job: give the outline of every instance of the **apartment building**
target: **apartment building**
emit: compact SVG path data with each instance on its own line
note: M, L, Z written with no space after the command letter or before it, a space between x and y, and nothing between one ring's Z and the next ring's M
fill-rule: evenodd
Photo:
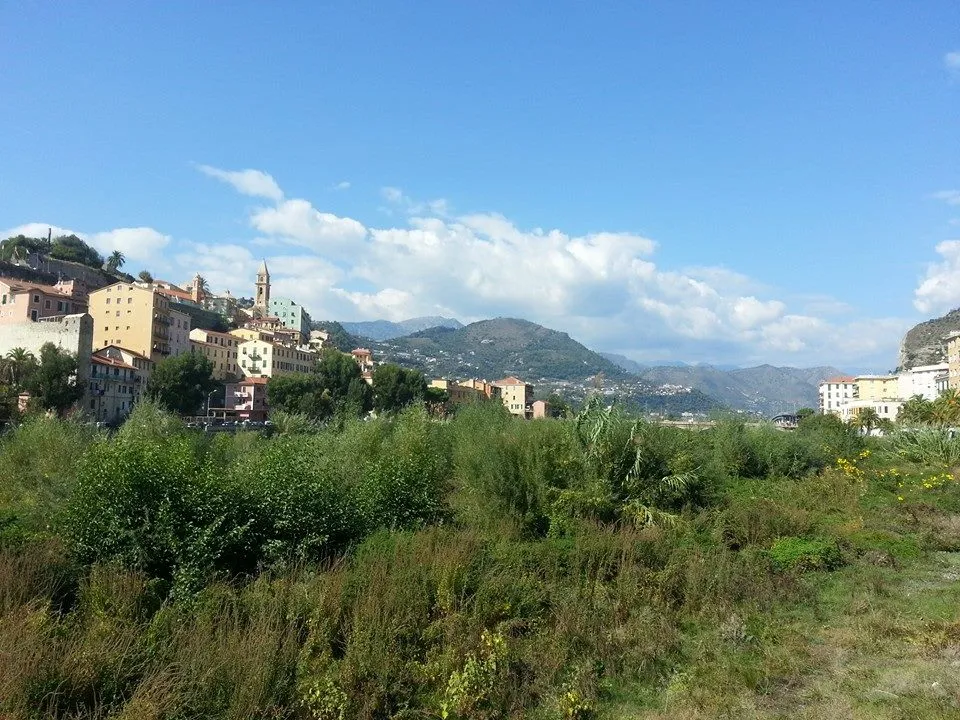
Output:
M361 370L365 372L373 370L374 364L371 350L364 348L357 348L351 351L351 355L361 368Z
M90 307L89 312L94 322L94 349L114 345L132 350L157 362L171 355L175 356L190 351L190 316L171 307L171 299L155 288L120 282L90 293L89 299Z
M897 375L861 375L854 378L854 392L853 399L865 401L875 401L895 399L899 398L899 380Z
M286 328L294 330L300 334L299 343L303 344L309 341L311 331L310 327L312 321L310 315L303 306L288 298L276 297L270 297L268 307L269 315L278 318Z
M87 312L87 303L83 298L78 286L72 281L60 282L55 285L48 285L25 282L10 278L0 278L0 324L14 324L67 315L83 314Z
M145 379L136 366L125 361L121 353L104 352L112 349L121 350L113 345L93 353L90 359L89 381L87 395L89 399L87 410L97 421L112 423L119 422L128 415L139 398L143 390Z
M266 397L266 391L268 379L260 377L250 377L238 382L227 384L225 390L225 407L221 409L212 408L211 413L229 420L248 420L252 422L263 422L268 418L269 408Z
M941 394L944 384L949 378L949 363L941 363L932 365L918 366L902 372L898 376L898 397L905 400L918 395L930 401L934 400Z
M485 395L481 390L444 379L435 379L430 381L429 386L440 389L447 392L450 402L455 405L459 405L471 403L486 399Z
M532 417L532 411L531 404L533 400L534 389L532 385L512 376L494 382L493 385L499 387L501 392L501 399L504 405L511 414L528 419Z
M865 400L855 399L844 404L837 413L841 420L847 422L854 421L864 409L871 408L876 411L878 418L884 420L895 421L904 401L900 399L893 398L891 399L869 399Z
M463 387L475 390L481 393L488 399L500 399L502 394L502 389L498 386L485 380L473 379L461 381L458 384Z
M283 374L298 372L305 373L313 370L318 358L317 353L300 347L285 345L266 340L256 339L240 343L238 347L238 363L241 374L246 377L272 377Z
M238 347L242 340L233 334L195 328L189 331L191 351L202 355L210 361L213 367L213 377L219 380L234 380L242 377L238 363Z
M824 414L834 414L839 415L842 406L854 399L855 385L855 378L851 376L837 376L826 380L820 383L818 389L818 397L819 413Z

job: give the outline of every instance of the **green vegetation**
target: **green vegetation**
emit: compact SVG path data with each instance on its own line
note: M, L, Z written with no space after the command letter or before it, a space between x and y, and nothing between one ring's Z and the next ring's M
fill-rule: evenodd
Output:
M782 717L955 718L960 681L952 664L960 651L960 488L952 442L907 432L890 438L865 438L835 419L808 415L794 433L725 420L710 429L688 431L642 422L593 401L573 419L521 422L495 403L477 403L442 421L418 405L374 419L317 425L302 415L279 415L274 437L193 432L158 407L144 402L112 437L68 420L37 417L0 438L0 716L14 718L513 718L550 719Z
M166 408L181 415L196 415L203 409L209 397L221 386L213 377L213 367L211 361L198 353L190 352L168 357L158 362L146 387L145 396Z
M344 420L349 417L355 418L365 414L373 407L373 395L370 388L363 379L359 366L352 357L334 348L324 348L312 373L293 373L274 377L267 386L267 396L272 409L288 414L301 415L312 421L321 421L333 418Z

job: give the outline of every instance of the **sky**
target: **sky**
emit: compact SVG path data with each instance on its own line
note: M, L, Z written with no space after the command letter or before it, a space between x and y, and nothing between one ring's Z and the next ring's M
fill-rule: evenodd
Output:
M590 347L649 363L832 365L854 373L895 368L900 338L911 325L960 305L960 3L951 1L803 3L729 2L274 2L103 2L0 2L0 235L75 232L103 252L122 251L126 270L184 283L200 272L214 290L251 296L257 265L267 259L275 293L302 302L316 319L360 320L442 315L468 322L494 317L520 317L563 331Z

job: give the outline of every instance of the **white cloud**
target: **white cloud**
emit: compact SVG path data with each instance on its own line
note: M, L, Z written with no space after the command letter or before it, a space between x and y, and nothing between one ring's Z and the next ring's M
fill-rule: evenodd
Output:
M49 230L54 238L64 235L75 235L82 239L86 238L85 234L76 231L50 224L38 222L30 222L4 231L2 235L2 239L21 235L34 238L46 238Z
M944 190L938 192L933 195L934 198L941 200L952 206L960 206L960 190Z
M929 263L925 276L915 291L914 306L921 312L928 314L940 314L960 305L960 240L947 240L938 244L935 249L942 258L941 262Z
M251 223L258 231L273 236L282 241L304 246L319 251L332 251L337 245L358 243L363 240L367 233L366 228L356 220L318 211L308 201L300 199L286 200L275 207L257 209L252 215Z
M852 368L894 363L899 336L909 323L899 319L858 319L853 309L827 296L809 295L786 298L754 279L725 267L668 268L657 263L657 242L630 232L567 233L560 229L524 228L496 212L453 215L446 201L417 202L397 188L383 188L382 197L402 211L402 219L391 225L369 228L357 220L321 210L305 199L286 199L272 178L258 171L248 171L273 183L258 195L278 200L275 205L253 209L248 220L255 237L223 244L181 244L169 252L170 238L148 228L125 229L92 235L103 249L116 247L129 256L155 262L168 257L180 281L200 271L215 290L250 296L260 256L267 256L276 293L301 301L316 319L397 319L437 313L467 321L498 316L522 317L572 334L577 340L597 349L614 349L637 358L719 362L778 362L788 364L845 364ZM932 266L917 292L915 303L920 310L960 300L960 255L960 240L937 247L944 261Z
M88 240L100 252L107 255L115 251L121 252L128 261L148 262L155 258L160 250L164 249L171 241L171 237L148 227L120 228L105 232L94 233Z
M230 184L236 190L242 194L255 197L261 197L278 202L283 199L283 192L272 176L259 170L249 169L238 171L228 171L205 165L199 165L198 169L204 174Z
M334 190L346 190L351 188L351 182L345 180L338 183L334 186Z
M120 228L91 234L65 228L50 224L33 222L25 224L5 231L4 238L23 234L28 237L46 237L49 230L54 238L61 235L75 235L91 245L102 254L107 255L115 251L120 251L128 261L137 261L146 262L157 258L157 254L171 242L171 238L150 227Z
M952 51L944 54L944 64L947 69L952 72L960 72L960 51Z

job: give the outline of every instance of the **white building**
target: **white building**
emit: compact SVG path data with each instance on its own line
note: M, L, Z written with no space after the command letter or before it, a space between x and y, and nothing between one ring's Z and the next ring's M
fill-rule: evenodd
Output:
M905 400L918 395L930 401L934 400L939 396L938 384L942 387L942 379L948 375L949 366L947 362L933 365L918 366L902 372L898 376L898 398Z
M841 409L854 398L855 380L853 376L838 376L826 380L820 383L818 390L819 400L819 413L841 415Z
M842 405L838 414L843 421L848 422L856 419L860 412L866 408L871 408L875 410L879 419L895 421L902 405L904 401L897 399L892 400L850 400Z

